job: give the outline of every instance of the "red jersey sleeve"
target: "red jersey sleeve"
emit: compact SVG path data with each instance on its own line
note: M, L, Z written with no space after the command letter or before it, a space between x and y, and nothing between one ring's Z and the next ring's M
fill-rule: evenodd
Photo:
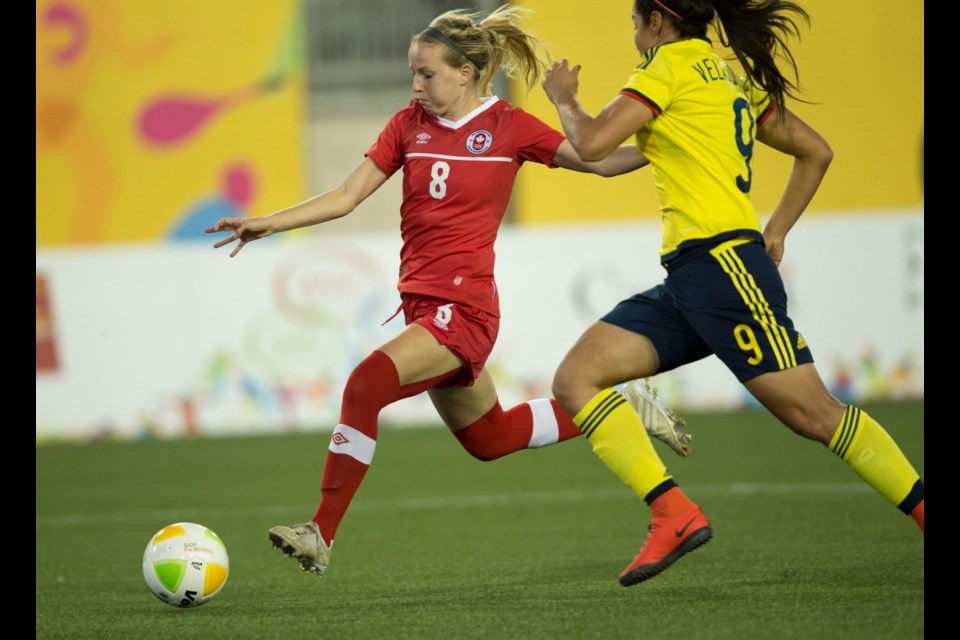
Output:
M372 146L366 151L365 156L371 158L388 177L392 176L403 165L404 155L401 145L401 136L405 128L405 123L410 119L413 108L414 100L408 107L396 113L387 123Z
M516 107L513 131L518 151L518 156L521 161L534 161L554 169L553 159L559 146L565 139L565 135L546 124L536 117Z

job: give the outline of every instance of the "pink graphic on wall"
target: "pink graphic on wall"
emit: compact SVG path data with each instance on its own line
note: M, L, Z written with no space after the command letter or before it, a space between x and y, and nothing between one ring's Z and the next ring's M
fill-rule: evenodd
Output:
M251 101L280 86L281 82L273 79L269 79L229 94L218 96L209 96L182 94L169 94L155 98L144 107L140 114L138 122L138 131L144 141L156 146L169 146L187 141L212 120L223 113Z
M76 8L64 3L58 3L49 7L44 15L44 23L49 27L60 27L66 32L67 36L64 44L50 52L52 60L57 64L67 64L74 60L84 49L89 35L89 26L86 19Z
M153 146L166 147L187 142L218 117L225 113L281 88L301 64L303 55L302 37L296 11L287 33L282 39L269 68L259 79L234 91L218 95L205 95L199 92L181 91L171 91L154 97L143 106L137 120L137 130L143 141Z
M243 217L254 193L256 178L254 171L247 163L236 162L225 167L221 176L220 191L212 196L201 200L175 219L171 228L167 235L168 239L176 241L189 240L203 240L208 241L211 237L204 231L222 217Z

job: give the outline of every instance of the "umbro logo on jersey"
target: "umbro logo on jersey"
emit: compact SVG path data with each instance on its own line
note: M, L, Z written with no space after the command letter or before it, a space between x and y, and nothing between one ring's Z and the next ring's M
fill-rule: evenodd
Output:
M476 130L467 137L466 143L466 147L469 152L473 154L479 154L485 152L491 147L493 138L492 134L486 130Z
M422 132L416 136L417 140L417 144L426 144L431 137L428 133Z
M351 443L341 432L335 432L332 437L332 443L335 445L343 445Z

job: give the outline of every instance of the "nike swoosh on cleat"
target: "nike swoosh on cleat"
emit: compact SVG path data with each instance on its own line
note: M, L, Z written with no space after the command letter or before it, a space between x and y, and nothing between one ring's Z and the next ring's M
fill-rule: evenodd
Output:
M675 534L678 538L683 536L684 533L688 528L694 521L696 518L694 517L682 528L678 530L675 530Z

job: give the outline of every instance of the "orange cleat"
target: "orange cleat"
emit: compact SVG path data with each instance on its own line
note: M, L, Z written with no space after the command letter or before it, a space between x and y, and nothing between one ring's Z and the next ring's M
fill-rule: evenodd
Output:
M912 510L910 515L919 527L922 533L924 532L924 500L921 500L919 504Z
M622 572L619 578L620 584L626 587L642 582L661 573L681 557L708 542L712 537L712 530L707 519L698 506L694 505L683 516L672 518L653 518L645 541L638 554L631 564Z

